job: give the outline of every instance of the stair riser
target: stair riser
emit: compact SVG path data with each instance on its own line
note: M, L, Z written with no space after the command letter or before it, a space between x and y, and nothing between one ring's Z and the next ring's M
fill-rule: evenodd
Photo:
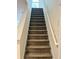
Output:
M46 22L43 20L32 20L29 22Z
M38 17L40 16L36 17L34 16L30 18L40 18L40 19L45 17Z
M36 48L27 48L26 52L27 51L44 51L42 50L46 51L50 51L50 48L38 48L40 49Z
M43 11L43 9L41 8L32 8L32 11Z
M32 10L32 13L41 13L39 12L43 13L43 11L41 10Z
M37 37L31 36L33 37L28 37L28 39L35 39L39 40L40 39L48 39L47 35L45 38L45 36L41 37Z
M48 50L49 52L50 48L51 47L46 48L42 47L44 48L26 48L27 50L25 51L30 50L34 50L32 51L39 50Z
M45 23L45 21L43 20L39 21L41 20L33 20L29 21L32 23L33 22Z
M47 53L51 53L49 52L45 51L47 52L43 51L36 51L38 52L34 51L29 51L25 53L38 53L36 54L41 53L39 54Z
M46 36L44 37L48 36L47 37L49 36L46 34L28 34L28 36L34 36L39 37ZM32 31L33 31L33 30L32 29Z
M30 23L45 23L45 21L30 21Z
M41 53L39 54L46 53L51 53L48 51L28 51L25 53Z
M31 24L35 24L37 26L38 25L42 25L46 26L45 22L40 22L36 21L34 22L30 22L30 26Z
M39 15L41 14L37 15L31 15L32 18L33 16L40 17L38 16L43 17L45 16L43 14Z
M29 34L47 34L47 31L29 31Z
M40 43L34 42L36 43L32 42L30 43L29 41L27 45L30 46L38 46L42 45L43 46L48 46L50 44L48 43Z
M30 24L30 26L45 26L45 24Z
M50 53L50 49L28 49L27 48L26 53L41 53L39 52L44 53Z
M42 15L31 15L31 17L45 17Z
M33 13L35 14L31 14L33 15L45 15L41 13L37 14Z
M42 11L38 12L40 11L34 11L30 14L43 14L43 12Z
M50 57L46 58L48 57L26 57L26 59L53 59Z
M29 27L29 30L46 30L46 27Z
M43 14L42 10L41 12L32 12L31 15L38 14L43 15Z
M41 10L32 10L32 13L39 13L39 12L43 13L43 11Z
M34 36L28 36L28 39L38 39L36 40L43 39L48 39L48 37L46 36L41 36L43 37L37 36L38 37Z
M31 15L32 18L33 16L40 17L38 16L43 17L45 16L42 14L35 14L37 15L33 14L35 15Z
M36 44L34 43L39 44L46 44L47 43L48 45L49 41L45 40L47 41L42 41L38 40L40 41L35 41L31 40L29 41L28 39L28 43Z
M45 23L45 21L43 20L32 20L29 22L33 23L31 22L41 22Z
M44 21L45 23L45 21L42 17L40 20L37 16L38 19L33 19L29 21Z
M46 23L42 23L30 22L30 24L44 24Z
M32 39L28 38L28 40L48 40L48 38L46 39Z
M43 13L43 11L41 10L32 10L32 13Z
M27 46L41 46L39 45L44 46L48 46L48 44L32 44L28 43Z
M40 21L44 21L46 20L42 19L38 18L40 19L32 19L29 21L35 20Z
M44 19L44 17L33 17L30 19Z
M40 25L44 25L46 23L31 23L29 24Z

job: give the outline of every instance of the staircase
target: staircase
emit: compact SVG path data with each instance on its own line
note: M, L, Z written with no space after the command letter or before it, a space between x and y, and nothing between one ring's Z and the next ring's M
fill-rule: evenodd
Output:
M46 28L45 19L44 18L43 9L41 8L32 8L31 18L30 23L29 30L27 43L27 47L24 49L26 49L24 57L24 59L52 59L52 57L49 44L48 36Z

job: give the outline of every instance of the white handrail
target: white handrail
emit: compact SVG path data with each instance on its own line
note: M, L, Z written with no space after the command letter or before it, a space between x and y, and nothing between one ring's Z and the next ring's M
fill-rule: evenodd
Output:
M52 34L55 45L58 47L58 41L57 43L56 38L53 30L51 24L49 20L49 18L48 14L46 14L48 19L49 24ZM46 9L45 12L47 13Z

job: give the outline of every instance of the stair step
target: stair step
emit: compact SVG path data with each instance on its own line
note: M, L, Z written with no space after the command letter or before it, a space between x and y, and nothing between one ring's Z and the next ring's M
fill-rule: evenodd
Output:
M28 30L31 31L41 31L39 32L43 31L46 31L47 33L47 30Z
M46 21L43 19L37 18L39 19L32 19L29 21L34 20L42 20Z
M45 24L41 24L37 23L36 24L33 23L29 25L32 26L47 26Z
M37 43L31 42L33 43L28 43L27 46L41 46L39 45L44 46L48 46L49 43L39 43L41 42Z
M26 58L25 56L25 59L53 59L50 57L28 57Z
M29 26L32 27L39 27L37 26ZM41 27L45 27L46 29L46 26L38 26Z
M38 12L42 12L43 14L43 11L41 10L32 10L32 13Z
M34 8L34 9L31 10L36 12L37 11L44 11L41 9Z
M44 15L31 15L31 17L44 17Z
M35 40L29 40L27 41L38 42L38 41L41 42L48 42L50 40L43 39L39 40L33 39Z
M43 26L42 25L46 26L46 24L44 23L38 23L30 22L31 27L33 25L37 26L35 25L39 26Z
M31 17L31 19L35 18L36 19L44 19L44 17Z
M46 28L46 26L31 26L29 27L36 28Z
M32 8L32 13L41 12L43 12L43 10L33 10Z
M30 34L27 36L49 36L46 34Z
M42 53L44 54L39 53L41 54L35 53L28 53L28 55L27 53L25 57L27 58L31 57L29 58L38 58L36 59L43 58L51 58L52 57L51 54L47 53Z
M43 11L32 11L31 15L32 14L36 14L40 13L43 14Z
M45 21L30 21L30 23L32 23L37 24L37 23L41 24L45 24Z
M31 17L43 17L44 19L44 15L31 15Z
M29 34L47 34L47 30L29 30Z
M31 31L48 31L46 30L28 30Z
M35 20L36 19L29 21L31 22L35 22L33 21L38 22L44 22L46 21L42 19L38 20L38 19Z
M44 10L41 8L32 8L32 10Z
M42 53L40 54L45 53L50 53L50 47L48 46L27 46L25 54L26 53Z
M45 21L29 21L32 23L45 23Z
M40 34L42 35L38 34L29 34L28 37L28 39L47 39L48 37L48 35L46 34Z
M48 38L44 39L39 39L27 38L30 40L48 40Z
M43 20L32 20L29 22L46 22Z
M32 8L32 11L43 11L43 9L41 8Z
M32 13L35 12L33 13L40 12L44 12L41 10L33 10L32 8Z
M35 10L37 11L32 11L31 15L32 14L42 13L43 15L43 11Z
M28 50L24 53L42 53L40 54L45 53L50 53L50 49L48 50L49 49L45 50L29 50L31 49Z
M42 48L38 49L30 48L29 50L29 47L26 51L26 53L50 53L50 48L47 48L41 49Z
M41 10L32 10L32 13L37 13L35 12L41 13L39 12L43 13L43 11Z
M43 19L31 19L33 20L29 20L32 21L46 21Z
M39 39L37 40L42 39L48 39L48 36L28 36L28 39Z
M48 46L29 46L26 48L38 48L36 49L40 48L38 49L43 48L51 48Z
M45 46L49 45L49 41L45 40L28 40L28 41L27 45L30 46L41 46L39 45Z
M35 13L37 14L34 13L30 16L33 17L43 17L44 19L44 14L42 13Z
M29 30L46 30L46 26L31 26L30 25Z
M46 24L44 23L36 23L30 22L30 24Z
M38 13L34 12L30 15L45 15L41 12L36 12Z

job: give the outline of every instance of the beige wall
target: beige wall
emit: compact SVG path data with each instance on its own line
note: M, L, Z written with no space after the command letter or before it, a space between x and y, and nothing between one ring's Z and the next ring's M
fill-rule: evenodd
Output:
M18 25L17 28L17 59L24 59L24 56L26 43L28 33L28 29L30 18L31 7L31 3L30 2L28 2L32 0L27 0L27 3L26 0L18 0L17 3L18 1L17 10L18 14L17 12L18 15L16 16L19 18L17 18L19 21L20 22L16 25ZM20 16L20 14L21 14L21 15Z
M60 5L59 0L49 0L51 1L46 0L46 2L47 8L46 6L48 14L49 15L51 24L55 34L56 38L59 39L58 35L60 26Z
M60 8L61 10L60 5L60 0L51 0L47 1L49 0L44 0L44 10L46 23L48 31L50 43L51 48L52 46L52 51L51 49L53 56L53 58L56 59L60 59L60 16L61 18L60 14L61 16L60 12ZM57 45L55 43L55 41L55 40L59 44L57 48ZM54 38L56 39L54 40ZM52 31L53 31L53 32L52 33ZM53 36L54 36L54 37L53 37Z

